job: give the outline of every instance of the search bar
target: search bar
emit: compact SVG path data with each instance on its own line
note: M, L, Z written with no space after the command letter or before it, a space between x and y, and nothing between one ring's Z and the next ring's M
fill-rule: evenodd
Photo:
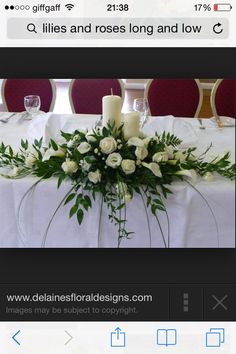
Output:
M130 40L139 39L151 39L155 40L164 39L226 39L229 35L229 23L228 19L222 18L201 18L197 19L193 18L81 18L54 18L50 19L46 18L26 18L22 19L16 18L9 18L7 24L7 34L9 39L42 39L47 40L54 39L73 39L77 40L92 39L114 39L119 40L126 39Z

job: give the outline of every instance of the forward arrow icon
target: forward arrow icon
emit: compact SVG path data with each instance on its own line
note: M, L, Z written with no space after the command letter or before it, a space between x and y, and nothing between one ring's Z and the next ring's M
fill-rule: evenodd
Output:
M69 338L67 340L64 345L68 345L69 343L73 338L69 332L65 330L65 332Z

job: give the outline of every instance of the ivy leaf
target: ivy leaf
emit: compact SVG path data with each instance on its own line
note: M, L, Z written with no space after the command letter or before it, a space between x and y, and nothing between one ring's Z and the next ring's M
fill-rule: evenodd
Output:
M119 205L116 209L117 210L121 210L125 205L125 203L123 203Z
M13 157L14 152L13 154L13 148L12 150L11 146L9 146L9 152L11 157Z
M51 147L52 145L53 150L57 151L58 150L58 146L54 140L52 138L50 141L51 143Z
M26 140L25 142L22 138L21 141L21 147L25 150L29 149L28 148L28 141Z
M76 205L72 205L74 206L70 209L69 217L72 218L72 216L76 213L78 209L78 205L74 204Z
M151 203L151 198L152 197L148 196L147 201L147 206L148 208Z
M104 137L108 137L110 133L109 134L109 130L105 127L104 126L102 130L102 134Z
M72 135L73 134L63 132L62 130L61 132L61 136L65 138L66 141L69 141L71 139Z
M156 211L158 208L156 204L152 204L151 206L151 210L153 215L156 215Z
M73 193L69 195L65 201L64 204L65 206L67 204L75 198L76 194L77 193Z
M84 213L82 209L79 209L77 212L77 219L80 226L83 220L84 214Z
M162 211L166 211L166 209L164 205L162 204L163 205L160 204L155 205L158 207L156 208Z
M61 174L58 179L57 188L59 189L63 181L66 177L66 175L65 174Z
M84 199L88 207L91 208L92 207L92 203L90 198L88 197L90 196L85 196Z
M83 199L83 195L81 193L79 194L78 195L76 199L76 204L79 206L81 203Z

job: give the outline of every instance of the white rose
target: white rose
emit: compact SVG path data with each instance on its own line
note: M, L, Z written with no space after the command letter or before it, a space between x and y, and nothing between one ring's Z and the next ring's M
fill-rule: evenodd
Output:
M161 178L162 176L162 174L160 168L158 164L154 162L150 163L142 163L142 165L152 171L152 173L156 176Z
M96 142L96 138L94 136L94 132L93 131L89 131L86 135L87 136L85 136L87 141L90 142Z
M120 166L122 159L121 155L118 153L113 153L109 155L106 160L106 165L112 168L116 168Z
M88 178L91 182L95 184L101 181L101 173L98 169L94 172L89 172L88 174Z
M187 170L181 170L177 172L176 171L176 175L185 176L190 178L193 182L194 184L197 180L197 174L195 170L191 169Z
M177 161L184 162L186 159L186 157L184 153L180 151L176 152L174 155L174 159L179 160Z
M52 157L64 157L65 155L65 151L63 149L59 148L57 149L59 150L54 150L53 148L49 148L45 153L43 157L43 161L47 161L48 160Z
M174 150L173 146L170 145L165 147L167 148L165 149L168 154L168 159L172 159L170 160L174 159Z
M128 159L124 159L121 164L121 167L124 173L127 175L134 173L136 168L135 161Z
M102 152L102 153L106 154L110 154L116 150L117 148L117 144L116 140L112 137L107 137L101 140L99 145Z
M203 177L204 180L208 182L212 182L214 179L214 177L212 173L210 172L206 172Z
M135 153L136 157L140 160L144 160L148 155L148 151L146 147L136 147Z
M68 159L66 159L66 161L62 164L62 168L66 174L72 174L76 172L77 172L78 168L78 166L76 162L72 160Z
M78 151L82 154L84 154L88 152L89 150L90 152L91 146L90 144L86 142L82 142L78 147Z
M162 152L158 152L154 154L152 159L153 161L159 163L157 162L168 161L168 155L167 151L160 151Z
M130 138L129 138L128 142L127 142L129 146L144 147L144 143L143 140L137 137L132 137Z

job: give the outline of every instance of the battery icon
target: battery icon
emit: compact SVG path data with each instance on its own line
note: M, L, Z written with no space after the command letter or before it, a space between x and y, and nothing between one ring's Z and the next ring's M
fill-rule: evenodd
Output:
M231 4L219 3L221 4L214 4L214 11L223 12L228 12L232 10L232 8Z

